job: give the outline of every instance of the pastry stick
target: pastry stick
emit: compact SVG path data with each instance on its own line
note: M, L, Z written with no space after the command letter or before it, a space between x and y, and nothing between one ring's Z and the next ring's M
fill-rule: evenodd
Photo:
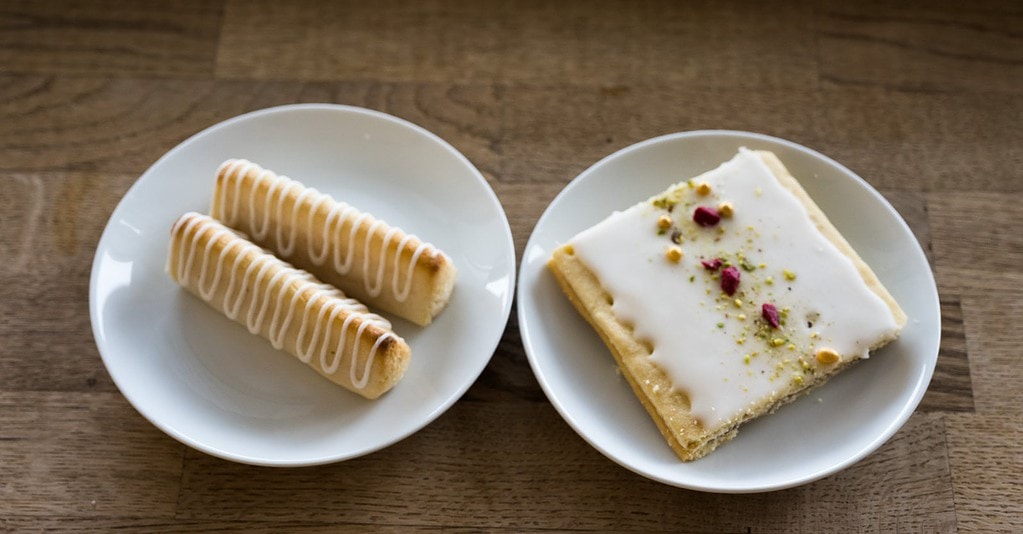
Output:
M401 379L407 368L411 350L404 340L391 331L391 324L385 319L369 312L364 305L275 257L210 217L194 213L186 213L177 220L171 230L168 270L174 280L217 310L266 339L276 348L285 350L336 384L370 399L376 398L390 389Z
M420 325L429 324L448 302L457 274L451 259L434 246L353 207L287 177L278 175L246 160L227 160L218 170L211 215L231 227L250 235L253 241L374 308L392 313Z

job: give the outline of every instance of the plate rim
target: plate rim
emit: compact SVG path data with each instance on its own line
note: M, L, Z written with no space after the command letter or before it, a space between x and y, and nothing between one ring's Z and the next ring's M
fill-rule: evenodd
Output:
M516 290L517 312L520 334L529 364L545 395L563 419L577 435L607 458L630 471L649 479L668 485L685 489L724 494L747 494L783 490L816 481L846 469L874 452L902 428L918 407L931 382L939 354L941 333L940 298L935 281L932 268L912 230L902 216L880 192L864 179L839 162L812 148L789 140L761 133L726 129L700 129L669 133L642 140L618 149L594 162L571 180L548 204L534 226L523 250L519 268L519 282ZM805 154L835 168L839 173L852 180L886 210L895 216L900 232L913 238L912 253L927 267L922 273L929 290L926 295L933 313L930 319L937 325L937 339L934 344L934 354L926 354L922 360L925 365L923 374L914 384L910 397L898 414L876 437L854 454L831 467L797 477L789 477L776 483L756 486L695 484L647 472L616 456L584 432L575 416L564 407L543 372L530 331L534 322L541 326L542 321L530 321L522 301L531 301L525 282L533 271L531 253L548 218L553 216L553 210L602 167L611 161L649 146L694 137L740 138L779 145Z
M413 435L428 426L451 408L479 378L493 357L510 320L518 277L518 259L507 213L497 194L478 168L459 150L435 133L406 119L384 112L354 105L317 102L287 104L251 110L214 123L190 135L165 152L145 169L123 194L109 215L98 240L90 268L88 304L92 337L105 369L118 391L137 413L158 429L183 445L221 459L248 465L285 468L323 465L355 459L389 447ZM117 372L111 370L110 348L100 334L102 319L99 315L97 289L103 253L109 249L113 226L116 218L130 203L141 187L153 180L152 175L165 161L217 131L261 116L290 113L297 111L337 112L364 116L384 121L409 130L425 138L456 159L469 173L496 209L493 214L500 227L500 238L506 259L501 266L507 277L507 290L499 315L501 325L493 339L483 343L490 353L484 358L480 358L478 369L457 388L447 393L444 399L419 422L408 429L380 442L340 454L294 459L273 459L232 452L199 441L150 413L139 400L126 394Z

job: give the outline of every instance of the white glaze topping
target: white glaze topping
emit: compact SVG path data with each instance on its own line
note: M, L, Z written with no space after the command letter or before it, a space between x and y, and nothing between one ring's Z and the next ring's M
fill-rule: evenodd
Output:
M209 217L195 213L188 213L179 218L171 231L175 236L180 230L182 237L177 252L177 263L171 271L180 283L185 283L198 268L196 290L206 302L212 302L225 272L230 273L221 306L226 316L245 325L252 334L259 334L267 323L267 316L273 300L273 314L269 317L268 338L275 349L281 349L290 326L296 320L300 321L296 352L299 359L308 365L315 354L324 373L332 374L337 371L344 356L350 360L348 372L351 384L359 390L367 385L378 348L387 338L398 338L391 331L375 339L360 373L356 356L365 330L371 324L390 331L390 323L382 317L369 312L365 306L332 286L318 282L313 276L282 261ZM350 326L356 319L361 321L355 332L353 351L344 351ZM225 235L232 239L217 253L213 251L213 245ZM336 335L338 339L331 357L329 340ZM312 312L318 307L318 311L311 323L315 325L311 332L308 328ZM342 312L347 315L339 327L335 320ZM286 299L288 285L295 288L290 299ZM233 262L228 262L229 254L237 249ZM238 270L247 262L244 272L238 277ZM275 270L274 274L264 283L269 273ZM247 299L248 309L241 309ZM198 245L205 238L205 246ZM262 292L252 293L262 287ZM300 304L304 295L305 305ZM251 293L253 298L245 299Z
M308 227L312 228L315 215L324 205L329 208L318 247L315 232L308 237L306 254L315 266L323 266L331 255L334 270L340 275L346 275L352 270L356 248L356 237L363 227L367 227L362 266L363 283L368 296L377 298L385 288L384 275L388 254L393 255L393 268L390 282L391 296L400 303L409 297L415 275L415 266L424 253L432 257L444 254L433 245L354 208L312 188L307 187L285 176L276 174L244 159L232 159L223 163L217 171L225 177L215 214L229 226L236 226L241 215L240 207L242 182L249 176L255 176L255 182L251 184L245 209L248 213L248 228L256 241L267 243L271 227L276 227L273 238L276 250L284 257L291 257L295 250L298 215L303 205L308 208ZM381 256L371 255L371 236L384 229ZM266 182L268 189L261 209L257 209L256 193L260 182ZM401 251L411 242L418 242L413 253L403 263ZM282 220L290 216L290 231L284 234ZM346 223L348 227L346 240L339 239ZM389 246L397 238L397 245L391 253ZM233 195L226 192L233 182ZM291 191L296 191L295 197L288 199ZM331 247L332 243L346 245Z
M823 366L812 356L818 348L832 348L845 358L866 358L872 344L895 335L899 327L888 305L865 284L852 261L842 253L816 228L801 201L774 178L769 168L756 153L742 148L737 156L716 169L676 187L671 210L650 200L613 215L570 240L577 257L593 272L613 299L612 311L619 321L632 328L636 338L653 346L652 360L664 371L674 388L688 394L693 415L709 429L733 423L760 405L786 395ZM720 271L707 270L700 261L720 258L741 268L738 292L730 297L720 287ZM728 201L735 212L712 227L701 227L692 220L696 206L716 207ZM771 303L782 312L783 325L772 329L761 316L762 304ZM666 250L673 245L683 249L683 258L677 263L666 260ZM673 220L671 230L658 232L657 218L667 215ZM705 181L712 192L701 196L693 185Z

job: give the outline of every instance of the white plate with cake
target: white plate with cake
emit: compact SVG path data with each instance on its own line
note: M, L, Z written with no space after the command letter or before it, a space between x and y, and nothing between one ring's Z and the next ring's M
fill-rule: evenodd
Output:
M511 307L515 277L514 248L509 226L497 197L477 169L451 145L417 125L380 112L342 105L304 104L260 110L224 121L193 136L167 153L140 177L115 209L97 248L90 285L90 312L96 341L111 377L132 405L163 432L201 451L238 462L274 466L316 465L358 457L390 445L426 426L460 398L486 366L504 330Z
M941 332L936 288L925 256L907 225L879 193L845 167L813 150L776 138L744 132L700 131L661 136L618 151L585 170L554 199L538 222L523 255L518 293L520 327L527 355L542 388L567 422L586 440L614 461L651 479L686 488L733 493L782 489L815 480L847 467L878 448L901 427L919 403L933 373Z

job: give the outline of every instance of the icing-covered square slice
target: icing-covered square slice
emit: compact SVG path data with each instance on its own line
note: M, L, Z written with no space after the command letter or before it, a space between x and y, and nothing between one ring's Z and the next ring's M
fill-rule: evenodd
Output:
M699 458L734 436L742 423L770 412L896 338L906 319L899 305L773 153L741 149L734 158L715 169L674 186L577 234L554 252L549 265L569 299L606 342L633 389L679 457L686 461Z

